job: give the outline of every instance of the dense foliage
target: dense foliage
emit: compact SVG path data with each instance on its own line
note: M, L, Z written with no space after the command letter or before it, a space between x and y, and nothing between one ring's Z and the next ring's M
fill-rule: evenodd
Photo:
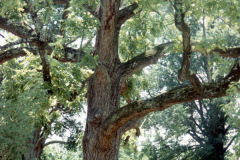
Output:
M239 111L240 39L240 0L234 0L123 0L47 0L2 0L0 6L0 80L0 159L29 159L40 158L48 160L61 159L90 159L95 156L101 159L112 154L113 159L170 159L222 159L240 155L239 136ZM139 135L144 136L142 144L138 141ZM50 139L57 135L61 140ZM213 99L227 95L229 97ZM162 111L155 113L149 112Z

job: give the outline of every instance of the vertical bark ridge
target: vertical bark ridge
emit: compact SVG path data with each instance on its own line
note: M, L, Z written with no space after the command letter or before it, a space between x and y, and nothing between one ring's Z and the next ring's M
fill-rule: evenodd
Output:
M120 0L101 0L102 5L101 5L99 13L99 19L101 23L96 39L94 55L98 55L99 57L98 65L94 73L90 79L88 85L88 95L87 93L88 104L87 123L83 140L83 144L84 160L117 160L121 137L120 131L115 134L115 136L110 139L102 139L101 134L103 131L103 122L109 115L120 107L120 96L121 88L122 84L119 69L121 65L118 55L118 43L119 33L120 29L117 21L120 4Z

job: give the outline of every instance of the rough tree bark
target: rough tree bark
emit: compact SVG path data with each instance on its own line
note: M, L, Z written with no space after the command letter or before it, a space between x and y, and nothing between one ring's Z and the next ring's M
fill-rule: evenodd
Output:
M98 30L94 51L94 55L99 55L98 65L94 73L90 78L88 82L88 90L87 94L88 108L86 126L83 141L83 152L85 160L117 160L121 137L124 132L128 130L136 127L146 114L155 111L161 111L175 104L201 99L225 96L229 83L240 80L240 60L237 59L232 69L224 79L218 82L201 84L201 91L198 90L198 84L193 80L191 86L173 89L148 100L138 101L133 102L125 106L120 107L121 88L126 79L147 66L157 63L158 59L164 57L168 48L173 42L165 43L157 46L152 49L137 56L125 63L121 63L118 56L118 42L121 25L130 18L135 15L134 11L138 6L137 2L125 8L120 9L120 0L101 0L100 8L95 12L92 7L82 4L94 17L98 18L101 24ZM43 74L43 80L51 84L51 71L46 56L51 54L54 49L47 42L42 40L40 33L41 24L38 24L37 15L30 1L26 0L29 10L25 11L30 13L35 26L35 31L26 26L22 25L24 23L7 23L11 20L0 16L0 28L14 34L23 39L27 39L31 38L29 44L35 46L35 48L19 48L15 50L5 49L0 54L0 64L17 57L26 55L25 49L29 50L35 54L40 54L42 62ZM189 79L189 60L191 51L190 38L190 30L184 22L184 15L181 8L176 16L176 20L180 19L180 24L176 27L185 27L184 33L186 41L183 42L186 61L182 65L181 74L183 79ZM68 55L75 55L80 54L78 50L63 46L64 57L54 57L58 60L64 62L75 62L77 60ZM214 51L219 52L224 56L231 56L240 57L239 48L224 51L215 49ZM54 0L54 4L68 4L69 0ZM175 6L180 5L181 1L175 1Z
M104 121L109 115L120 107L120 93L122 84L121 75L120 69L121 65L118 55L118 41L120 26L118 23L118 17L119 13L120 1L112 0L107 1L101 0L102 6L99 11L99 19L101 23L96 40L95 50L95 54L99 55L99 64L94 74L89 80L87 97L88 101L88 105L87 122L84 136L83 141L83 149L84 159L88 160L95 160L118 159L118 152L120 143L121 133L120 131L116 132L114 136L110 137L102 136L104 131L103 128Z

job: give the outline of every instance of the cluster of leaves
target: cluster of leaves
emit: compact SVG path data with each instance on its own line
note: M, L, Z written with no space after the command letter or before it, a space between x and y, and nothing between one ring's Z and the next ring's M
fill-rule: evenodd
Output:
M43 82L39 57L30 54L25 58L21 58L17 60L13 60L6 63L2 66L2 80L0 96L0 126L1 151L0 155L4 157L19 155L25 152L26 146L25 144L32 138L33 132L36 128L40 128L44 127L45 131L46 137L52 133L56 133L60 134L62 130L63 120L58 118L67 111L74 110L74 113L81 111L82 107L80 103L83 99L85 95L79 95L73 100L69 100L72 95L79 92L82 85L81 81L90 74L88 71L80 69L79 65L67 64L69 63L62 64L55 60L49 57L51 64L51 76L53 76L52 82L52 86ZM49 98L47 91L48 89L52 89L55 93ZM52 109L61 103L58 110L51 112ZM72 125L66 124L69 128ZM51 128L51 124L53 124L54 128Z
M71 160L77 159L82 160L82 158L83 156L81 151L79 150L75 151L71 151L67 150L63 147L59 145L55 144L56 145L47 146L42 155L41 154L41 159L44 160L58 160L73 159Z
M18 60L22 62L20 63L15 60L9 62L3 65L3 80L1 86L0 116L1 120L0 126L1 151L4 153L1 153L3 157L7 157L6 153L17 153L17 155L25 150L24 145L30 138L36 126L40 124L44 123L42 117L45 113L45 110L49 105L47 98L47 91L44 87L42 77L40 73L36 71L35 65L39 63L37 59L30 56L24 60Z

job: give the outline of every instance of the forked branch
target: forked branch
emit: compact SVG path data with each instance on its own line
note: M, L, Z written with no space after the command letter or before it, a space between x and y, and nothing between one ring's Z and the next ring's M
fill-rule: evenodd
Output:
M193 86L190 86L178 89L173 89L157 96L151 99L139 101L134 102L123 107L114 112L108 117L104 123L103 130L104 134L103 138L104 140L109 139L114 136L117 130L124 125L135 118L143 116L151 112L156 111L161 111L166 109L173 105L186 102L208 98L214 98L221 97L226 95L226 91L230 83L235 81L239 81L240 77L240 61L236 60L235 64L230 72L226 78L219 82L211 83L202 85L202 90L201 94L195 90Z

